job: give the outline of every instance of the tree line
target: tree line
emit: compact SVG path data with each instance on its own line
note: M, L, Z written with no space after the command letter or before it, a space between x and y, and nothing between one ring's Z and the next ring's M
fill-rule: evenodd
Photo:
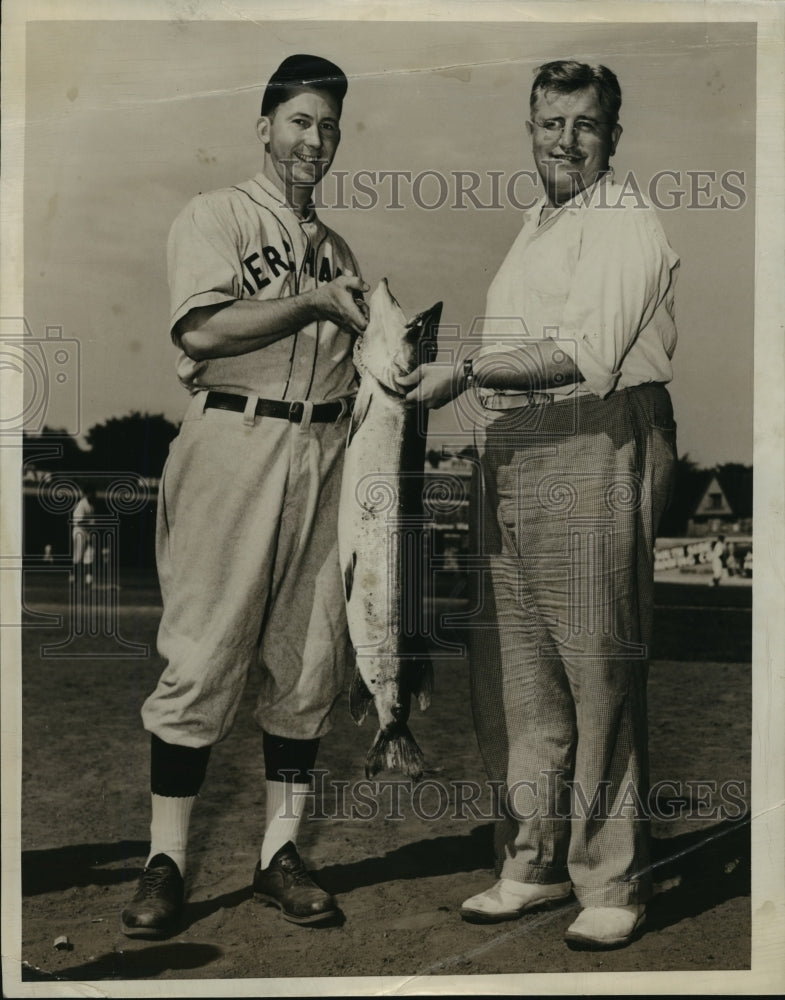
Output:
M93 425L83 436L87 447L82 447L73 436L53 428L45 428L41 434L24 434L24 458L27 468L31 465L42 471L77 473L135 473L147 478L160 478L171 442L178 433L179 426L160 414L134 413Z
M141 413L136 411L122 417L108 419L91 427L84 436L86 447L82 447L72 435L47 427L40 435L24 434L24 454L26 467L33 466L42 471L77 473L135 473L150 479L160 478L170 445L180 427L160 414ZM743 516L751 516L752 467L739 463L724 463L709 469L702 467L685 453L677 462L673 499L660 528L662 536L676 536L684 533L687 522L713 474L717 475L731 505ZM444 457L438 452L429 449L426 462L434 469L438 468ZM456 452L459 457L473 458L475 449L468 447Z

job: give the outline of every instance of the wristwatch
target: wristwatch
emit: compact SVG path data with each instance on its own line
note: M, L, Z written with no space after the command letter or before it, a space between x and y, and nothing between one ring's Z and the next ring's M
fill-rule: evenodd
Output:
M464 389L468 390L473 388L475 384L476 378L473 368L473 362L471 358L466 358L463 363L463 377Z

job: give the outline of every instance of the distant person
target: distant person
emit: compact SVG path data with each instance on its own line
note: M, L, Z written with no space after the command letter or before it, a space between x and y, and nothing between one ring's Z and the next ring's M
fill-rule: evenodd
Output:
M348 244L317 217L312 196L338 150L346 76L336 65L320 57L295 54L279 65L264 91L256 132L265 149L260 171L250 180L193 198L173 222L168 247L172 338L180 348L177 373L192 395L184 420L170 451L160 484L156 551L163 606L157 646L166 667L142 709L143 726L151 735L151 846L136 894L122 913L123 929L128 936L164 937L176 930L183 906L189 821L213 747L230 732L252 667L261 667L261 687L255 714L262 731L259 746L266 779L266 816L248 816L249 831L232 831L235 838L260 830L260 848L252 882L254 897L279 908L287 920L299 924L323 923L336 915L336 900L314 882L297 850L298 833L321 737L331 729L331 712L344 687L349 641L337 542L337 514L348 421L357 382L352 356L354 340L367 327L366 286Z
M72 566L71 581L82 582L87 585L91 585L93 581L92 574L92 566L94 557L93 534L91 530L95 508L95 491L89 488L80 489L79 498L71 513L72 535Z
M599 949L626 946L642 928L652 887L648 817L633 803L648 801L646 685L653 613L654 539L671 491L676 458L675 425L668 389L676 340L674 289L678 261L652 208L622 195L609 166L621 135L619 82L610 69L561 59L539 67L531 92L528 130L545 197L523 215L523 227L488 290L484 348L457 371L438 363L423 366L407 378L411 398L436 408L475 385L488 412L487 429L477 428L484 484L482 533L490 567L482 597L483 622L472 632L470 662L473 708L478 739L489 776L508 790L496 839L496 884L463 903L462 917L478 923L509 920L576 895L582 909L565 934L571 947ZM500 330L507 343L495 347Z
M712 549L712 586L719 586L723 577L726 568L727 550L724 535L719 535Z

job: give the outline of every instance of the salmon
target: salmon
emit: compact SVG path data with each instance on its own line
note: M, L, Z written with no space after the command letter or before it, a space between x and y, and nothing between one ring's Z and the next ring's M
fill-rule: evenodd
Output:
M429 706L434 674L421 624L424 586L422 563L423 513L422 492L425 457L427 410L403 401L406 390L396 380L435 356L437 331L442 309L441 301L409 321L383 278L369 299L369 325L355 344L354 361L361 379L347 438L339 513L339 552L343 574L349 632L357 661L350 692L350 711L357 725L363 722L373 702L380 726L366 760L365 773L369 779L382 770L399 770L417 782L424 771L424 758L407 725L413 696L423 711Z

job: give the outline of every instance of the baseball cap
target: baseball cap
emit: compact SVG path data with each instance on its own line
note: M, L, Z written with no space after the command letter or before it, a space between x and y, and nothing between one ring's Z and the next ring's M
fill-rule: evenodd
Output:
M321 57L307 54L296 54L286 58L270 78L264 93L261 108L261 115L267 115L279 104L287 100L292 90L299 87L308 87L329 92L341 104L348 88L348 81L342 70L335 64Z

